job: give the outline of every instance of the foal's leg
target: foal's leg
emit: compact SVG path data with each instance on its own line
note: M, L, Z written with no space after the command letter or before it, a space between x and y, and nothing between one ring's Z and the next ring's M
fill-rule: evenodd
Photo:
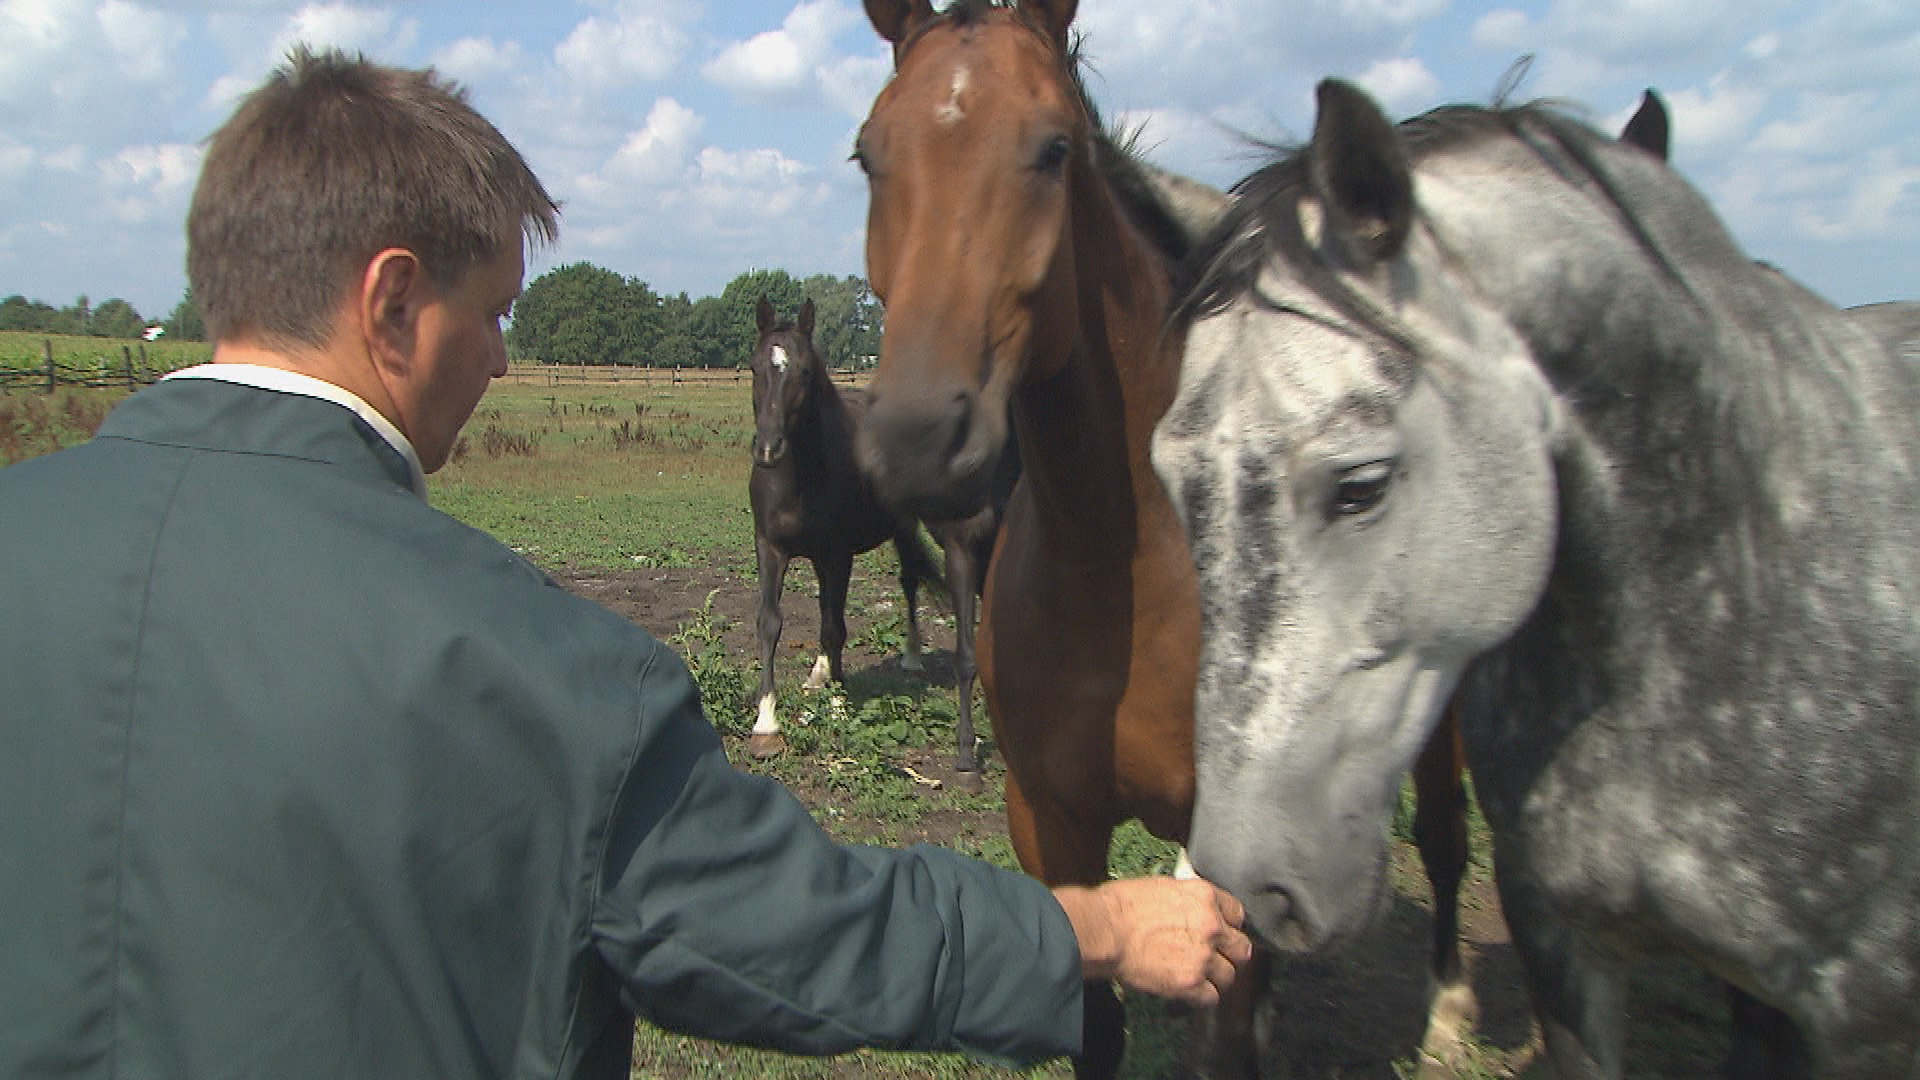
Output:
M756 626L761 670L757 720L747 744L748 754L758 760L779 755L785 747L776 712L775 659L783 622L780 604L788 559L787 554L756 533L756 552L761 592Z
M847 635L845 611L853 559L852 553L846 550L813 559L820 588L819 601L821 621L822 655L826 662L826 674L833 682L844 683L842 655ZM807 684L810 689L818 689L825 685L825 680L817 680L821 674L820 665L816 663L815 669Z
M972 697L977 668L974 645L976 603L978 595L980 567L971 538L973 522L946 530L944 541L946 577L956 619L955 678L957 701L956 752L954 766L960 783L975 793L983 788L972 719Z
M917 526L909 526L894 537L893 543L900 566L899 580L905 604L905 649L901 666L904 671L918 673L924 671L923 642L917 618L917 594L926 571L924 550L918 537Z
M1429 977L1429 1015L1422 1049L1424 1073L1434 1064L1454 1069L1463 1061L1463 1043L1478 1016L1478 1002L1463 967L1459 945L1458 894L1468 863L1467 797L1464 783L1465 759L1456 715L1450 705L1413 768L1416 799L1413 833L1433 894L1434 910Z

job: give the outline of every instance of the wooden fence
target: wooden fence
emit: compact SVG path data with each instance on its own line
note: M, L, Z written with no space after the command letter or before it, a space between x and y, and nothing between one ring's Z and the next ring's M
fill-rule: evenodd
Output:
M61 364L56 360L52 341L43 342L44 362L37 368L20 368L0 369L0 390L36 390L51 394L61 387L132 388L152 383L167 372L156 370L150 365L144 343L122 343L121 348L121 363L116 366L103 356L90 365Z
M511 363L504 380L511 382L550 386L573 385L640 385L655 386L740 384L743 388L752 382L749 368L661 368L618 366L583 366ZM862 386L870 379L870 373L834 370L832 376L834 383L845 386Z

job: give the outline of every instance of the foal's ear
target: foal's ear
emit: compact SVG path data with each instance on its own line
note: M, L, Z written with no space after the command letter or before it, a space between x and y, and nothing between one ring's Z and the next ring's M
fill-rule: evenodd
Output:
M1669 160L1670 144L1670 121L1665 105L1655 91L1650 88L1644 92L1641 105L1622 131L1619 141L1626 144L1637 146L1664 161Z
M1035 15L1064 54L1068 51L1068 31L1077 10L1078 0L1022 0L1020 8Z
M759 298L756 308L757 325L758 331L763 336L768 333L774 328L776 320L774 310L767 296L763 295Z
M815 322L815 307L814 302L810 296L804 300L799 312L797 322L797 328L801 336L810 340L812 336Z
M1385 260L1399 253L1410 231L1414 207L1412 179L1398 131L1369 97L1356 86L1338 79L1326 79L1317 86L1318 115L1309 150L1312 184L1332 223L1350 238L1361 254L1373 260Z
M864 0L864 6L871 23L880 36L895 46L896 60L899 47L918 24L934 15L930 0Z

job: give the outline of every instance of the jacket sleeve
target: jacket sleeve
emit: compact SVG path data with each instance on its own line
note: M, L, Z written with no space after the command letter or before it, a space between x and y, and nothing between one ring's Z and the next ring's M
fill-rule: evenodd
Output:
M659 1026L700 1037L803 1054L832 1054L860 1047L964 1052L1005 1063L1025 1064L1080 1050L1081 963L1071 926L1049 891L1035 880L941 848L922 845L900 850L837 844L790 793L775 781L734 770L701 712L697 690L679 660L664 648L646 678L640 741L610 822L593 930L595 947L626 989L628 1007Z

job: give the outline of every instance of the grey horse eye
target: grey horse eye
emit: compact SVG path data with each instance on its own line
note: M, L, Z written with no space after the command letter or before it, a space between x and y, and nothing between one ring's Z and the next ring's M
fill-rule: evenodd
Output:
M1376 509L1384 499L1395 475L1397 463L1392 461L1375 461L1349 469L1336 480L1329 516L1359 516Z

